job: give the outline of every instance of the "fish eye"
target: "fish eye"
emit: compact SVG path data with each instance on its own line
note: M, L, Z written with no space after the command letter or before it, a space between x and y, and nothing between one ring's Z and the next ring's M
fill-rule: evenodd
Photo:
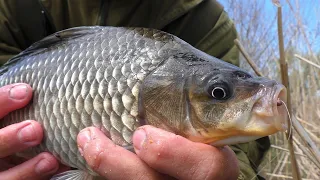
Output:
M212 96L211 97L217 100L224 100L228 99L231 95L228 85L227 85L224 83L217 83L219 84L215 84L211 85L212 86L208 89L208 93Z
M222 99L226 97L226 93L224 89L221 87L215 87L212 91L211 93L212 97L218 99Z

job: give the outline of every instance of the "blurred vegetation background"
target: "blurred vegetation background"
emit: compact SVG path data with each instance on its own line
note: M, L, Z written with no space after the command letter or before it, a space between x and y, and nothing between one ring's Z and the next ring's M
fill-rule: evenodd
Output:
M319 149L320 145L320 68L302 61L295 57L296 54L301 56L316 64L320 65L320 0L281 0L280 3L282 7L283 28L284 42L287 62L289 70L290 90L292 101L292 114L303 126L316 144ZM273 4L271 0L219 0L235 24L239 34L239 39L262 73L266 76L281 81L279 58L278 36L277 29L277 7ZM259 173L268 179L293 179L287 142L284 133L278 133L271 136L272 146L259 169ZM307 180L320 180L320 169L308 158L303 150L307 146L294 130L293 134L295 151L302 179ZM245 59L242 56L240 66L254 74L254 72Z

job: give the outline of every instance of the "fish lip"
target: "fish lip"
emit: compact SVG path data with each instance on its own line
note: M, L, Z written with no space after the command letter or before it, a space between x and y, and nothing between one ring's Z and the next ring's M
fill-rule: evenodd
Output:
M274 120L275 125L276 129L280 130L281 131L285 131L287 128L288 127L286 115L287 113L285 107L284 107L287 101L287 89L281 84L276 84L275 87L275 89L272 100L272 110L275 117ZM278 104L277 105L279 99L285 104L281 104L279 107Z
M231 136L224 139L223 139L210 143L210 145L217 147L221 147L227 145L232 145L242 143L244 143L255 140L264 136L259 135L252 135L254 136L248 135L240 135L238 136Z

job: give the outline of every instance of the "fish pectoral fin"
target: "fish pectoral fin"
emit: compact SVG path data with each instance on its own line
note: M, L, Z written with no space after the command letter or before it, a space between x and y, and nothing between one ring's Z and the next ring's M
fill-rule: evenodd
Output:
M70 171L66 171L62 173L56 175L51 178L50 180L94 180L94 176L93 176L90 174L84 171L78 170L68 170Z

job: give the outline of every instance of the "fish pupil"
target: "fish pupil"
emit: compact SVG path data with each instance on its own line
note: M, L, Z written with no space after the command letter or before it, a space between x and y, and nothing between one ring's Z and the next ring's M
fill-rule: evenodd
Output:
M226 97L226 93L224 89L220 87L215 87L212 91L212 96L217 99L222 99Z

